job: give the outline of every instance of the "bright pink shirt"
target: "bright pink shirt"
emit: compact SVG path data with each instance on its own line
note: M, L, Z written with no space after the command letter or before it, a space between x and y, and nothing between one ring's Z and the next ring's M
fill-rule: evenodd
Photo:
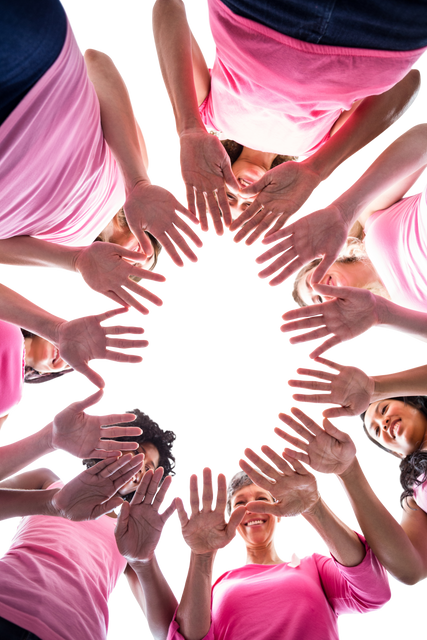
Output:
M299 156L314 152L319 145L328 139L330 130L342 111L350 109L353 103L367 96L380 94L389 89L403 78L426 48L409 51L381 51L312 44L284 35L258 23L235 14L219 0L208 0L211 29L216 46L216 58L211 74L211 91L200 109L202 119L207 128L221 132L220 138L229 138L247 147L262 151Z
M427 513L427 481L423 481L425 482L420 485L413 487L414 495L414 499L417 504L423 511Z
M108 598L127 563L118 551L114 534L115 520L107 516L88 522L73 522L59 517L31 516L23 518L9 550L0 561L0 616L30 631L44 640L101 640L107 638L108 620ZM62 483L54 483L51 487L62 486Z
M427 205L426 201L427 191L427 186L422 193L401 200L387 209L377 212L370 216L365 226L365 247L368 255L386 288L390 295L392 301L399 305L423 312L427 312Z
M20 329L16 326L0 320L0 417L7 415L12 408L21 401L25 362L24 359L24 339Z
M317 554L302 559L299 566L293 567L286 563L278 565L262 565L252 564L227 572L217 580L212 589L212 626L203 640L338 640L337 618L340 613L365 612L379 608L390 599L390 590L385 570L365 543L367 553L362 562L354 567L345 567L334 560ZM174 619L169 629L168 640L183 640L178 624Z
M93 86L88 77L84 60L79 50L69 24L66 39L61 53L55 62L23 99L0 127L0 239L23 235L28 235L56 243L77 246L90 244L114 216L125 201L124 185L115 161L104 139L101 124L99 103Z

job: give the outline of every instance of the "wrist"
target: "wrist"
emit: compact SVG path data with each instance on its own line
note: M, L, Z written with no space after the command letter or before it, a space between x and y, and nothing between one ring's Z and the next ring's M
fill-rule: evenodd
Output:
M60 491L60 488L56 488L54 489L47 489L43 491L44 497L43 495L44 500L42 502L40 506L41 509L38 513L41 515L61 517L68 517L61 511L63 510L58 509L55 503L55 498L56 494Z
M355 456L348 466L347 466L345 470L338 474L337 473L337 477L341 479L344 483L350 479L356 473L358 468L359 468L357 457Z
M129 197L135 189L141 190L151 185L151 182L147 174L143 175L136 175L125 180L125 189L126 199L130 198Z
M178 133L180 139L185 135L189 134L202 133L209 135L200 119L199 123L194 119L188 122L179 129Z
M207 575L212 575L213 565L217 551L210 552L201 554L198 554L193 551L192 550L190 560L190 565L196 568L203 573Z
M313 496L313 500L309 507L304 511L300 514L307 517L319 517L323 504L323 502L320 493L316 490L316 496Z
M143 559L133 558L129 558L124 556L127 561L128 565L137 573L145 572L150 571L155 563L155 554L153 553L150 557Z

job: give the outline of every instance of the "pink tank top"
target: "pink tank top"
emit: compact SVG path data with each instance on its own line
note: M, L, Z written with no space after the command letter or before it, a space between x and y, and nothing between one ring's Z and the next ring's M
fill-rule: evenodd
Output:
M247 147L261 151L300 156L312 153L328 139L330 130L342 111L350 109L354 102L367 96L381 94L403 78L425 49L401 52L348 48L307 43L282 34L251 20L234 14L219 0L208 0L211 30L216 44L216 59L211 74L211 91L200 109L202 119L207 128L221 132L220 138L229 138Z
M25 361L24 360L24 339L20 329L16 326L0 320L0 417L7 415L12 408L21 401Z
M0 127L0 239L28 235L56 243L77 246L90 244L114 216L125 201L124 185L115 161L104 139L101 125L99 103L93 86L88 77L85 64L69 24L63 50L55 62L23 99Z

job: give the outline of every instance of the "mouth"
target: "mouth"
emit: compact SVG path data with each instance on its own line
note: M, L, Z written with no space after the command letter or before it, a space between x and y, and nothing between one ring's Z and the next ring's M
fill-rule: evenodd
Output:
M396 437L396 432L399 427L401 424L401 419L395 419L391 424L389 430L389 434L394 440Z
M245 523L244 522L244 526L249 527L262 525L267 521L259 518L257 519L253 519Z
M251 180L246 177L245 178L239 177L237 180L237 181L242 188L244 188L251 185L254 181L255 180Z
M52 360L52 365L55 365L60 357L58 348L55 347L54 350L54 356Z

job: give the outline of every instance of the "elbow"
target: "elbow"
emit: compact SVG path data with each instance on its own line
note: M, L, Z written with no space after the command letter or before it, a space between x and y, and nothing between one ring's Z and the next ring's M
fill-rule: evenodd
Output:
M85 63L88 69L100 68L104 68L112 64L112 59L106 54L100 51L93 49L87 49L84 54Z

